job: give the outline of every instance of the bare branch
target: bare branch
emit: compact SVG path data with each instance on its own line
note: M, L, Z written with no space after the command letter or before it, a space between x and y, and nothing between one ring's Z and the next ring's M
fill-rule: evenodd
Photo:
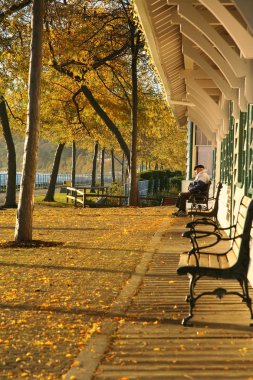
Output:
M109 87L105 82L101 75L100 75L98 71L96 72L98 77L103 84L106 89L113 95L119 99L121 100L125 100L125 98L124 97L119 95L115 92L109 88Z
M14 4L8 9L7 10L0 13L0 22L5 18L22 9L32 3L32 0L25 0L18 2L15 4Z
M10 112L10 113L14 120L16 120L20 121L21 125L26 125L26 123L20 118L14 115L7 101L6 100L5 98L5 102Z
M73 95L72 100L75 106L78 119L79 122L84 128L87 132L90 137L90 132L85 124L82 119L80 113L80 109L78 103L76 99L79 94L82 93L82 90L80 89Z
M67 87L63 85L62 84L57 82L51 81L52 84L58 86L62 88L68 92L72 94L74 94L74 91L73 91Z
M120 76L121 78L125 83L125 79L121 76L118 75L115 70L110 64L106 63L106 66L110 68L113 74L118 82L124 93L127 101L131 109L132 109L132 105L131 100L121 80L120 81Z

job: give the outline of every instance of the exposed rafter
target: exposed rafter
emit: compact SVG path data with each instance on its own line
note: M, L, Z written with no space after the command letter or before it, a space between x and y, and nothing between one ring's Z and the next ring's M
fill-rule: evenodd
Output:
M157 67L167 92L167 98L172 105L180 125L186 124L186 118L195 116L193 122L198 122L198 126L209 134L208 138L215 142L214 135L218 138L224 137L228 129L228 103L230 99L234 102L233 113L235 118L239 118L239 111L246 111L248 103L253 103L253 22L247 13L252 10L252 0L186 0L135 0L136 8L142 22L154 60L159 63Z

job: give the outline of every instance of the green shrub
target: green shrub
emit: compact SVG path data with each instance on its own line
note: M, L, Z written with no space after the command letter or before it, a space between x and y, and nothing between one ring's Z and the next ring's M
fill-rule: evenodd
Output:
M174 193L180 191L181 187L181 183L182 179L184 179L183 173L179 171L161 170L155 170L153 171L149 171L143 172L139 174L139 178L142 179L149 180L149 193L151 194L155 194L159 193L164 192Z
M170 193L175 194L179 193L181 190L181 183L184 178L182 176L178 177L180 176L176 177L174 177L170 178L169 183L169 185Z

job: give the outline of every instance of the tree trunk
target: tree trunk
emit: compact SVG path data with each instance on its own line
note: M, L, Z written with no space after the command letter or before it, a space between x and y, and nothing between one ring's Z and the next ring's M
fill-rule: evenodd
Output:
M32 33L31 40L29 73L28 96L28 111L26 137L24 149L23 168L21 180L20 194L17 215L15 231L15 241L32 241L32 236L33 206L34 202L33 197L34 193L36 170L37 161L38 139L40 116L40 94L41 80L42 58L42 48L43 26L44 9L45 5L44 0L37 0L33 2L31 27Z
M138 132L137 128L138 126L137 121L138 99L138 85L137 68L139 45L138 46L139 36L137 28L131 20L130 24L131 32L131 44L132 60L131 64L132 76L132 136L131 159L131 174L130 172L131 178L130 191L129 206L138 206L138 194L137 171L137 138Z
M102 149L101 162L101 187L104 187L104 171L105 155L105 148Z
M122 187L125 183L125 156L123 152L122 159L122 166L121 177L122 179L121 178Z
M15 146L13 141L12 134L10 129L8 117L5 100L2 96L0 99L0 120L2 125L3 133L7 148L8 176L7 182L6 197L4 207L9 208L17 208L16 199L16 157Z
M74 140L72 143L72 168L71 183L72 187L75 187L76 171L76 144Z
M115 169L115 164L114 151L115 150L111 149L111 156L112 172L112 181L113 183L116 182Z
M53 164L52 171L49 184L46 195L44 199L44 201L53 202L55 201L54 198L55 191L58 173L59 171L60 162L63 149L65 144L64 143L60 143L57 148L56 151Z
M96 183L96 176L97 164L98 148L99 147L98 142L95 142L94 149L93 161L92 170L92 179L91 188L91 192L95 192L94 187L95 189Z
M129 167L130 165L130 152L126 142L120 132L116 126L106 113L102 108L94 97L92 93L86 85L82 85L81 89L83 93L93 108L96 112L101 118L107 126L109 129L115 136L122 150L125 154L128 162Z

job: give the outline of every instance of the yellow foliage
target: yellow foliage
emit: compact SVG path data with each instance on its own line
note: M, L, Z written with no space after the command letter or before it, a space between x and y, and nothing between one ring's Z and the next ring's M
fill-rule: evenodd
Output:
M27 248L23 247L4 248L0 249L1 273L0 283L1 289L1 303L6 306L0 309L1 374L3 378L16 380L23 377L27 373L38 379L58 379L72 367L78 367L79 363L76 359L79 353L93 334L99 334L102 320L109 317L106 313L142 257L143 250L147 247L153 235L159 229L167 211L156 208L131 208L91 209L57 208L35 205L34 214L34 239L46 242L58 242L59 245ZM1 210L1 221L0 240L13 238L16 210ZM120 318L119 323L124 324L124 319ZM9 363L15 363L10 370Z

